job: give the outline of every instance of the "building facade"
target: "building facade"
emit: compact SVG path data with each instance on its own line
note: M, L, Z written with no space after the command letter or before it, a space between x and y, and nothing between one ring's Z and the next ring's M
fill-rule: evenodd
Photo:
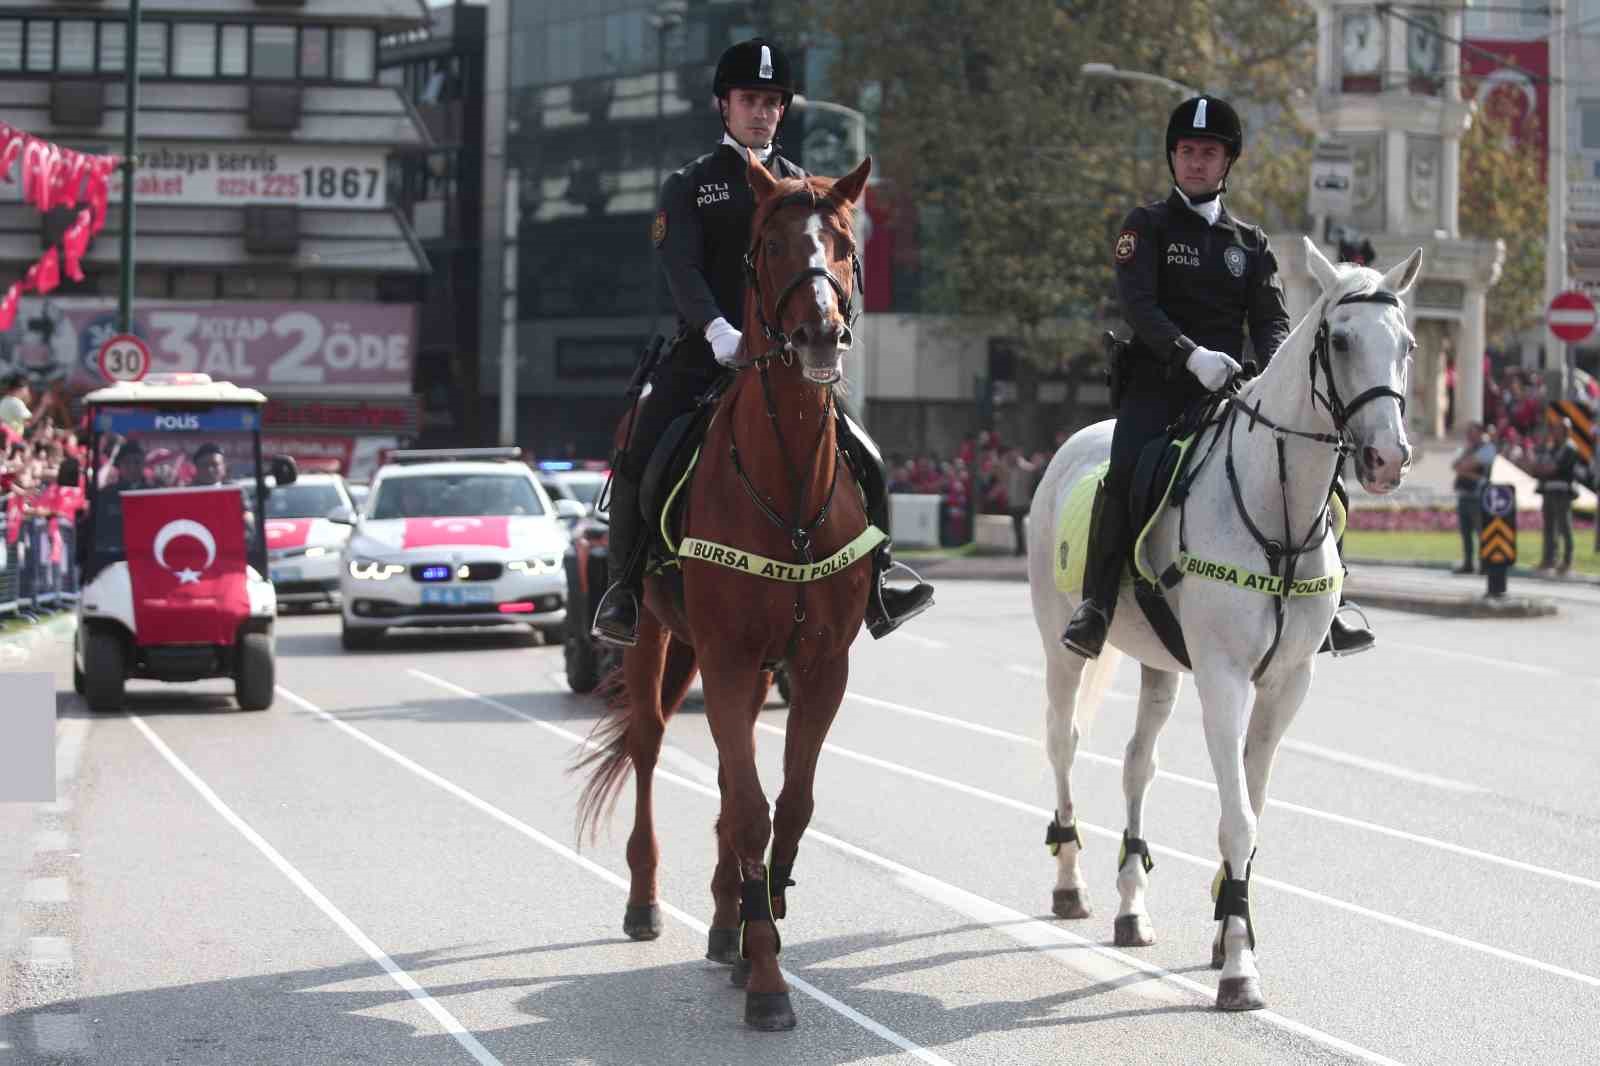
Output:
M33 135L82 152L122 153L126 64L137 63L140 76L135 184L134 327L152 346L154 370L197 370L262 389L274 400L275 444L302 457L366 463L376 442L415 435L416 281L429 270L422 244L395 205L388 173L391 153L428 145L430 136L408 99L378 78L378 37L422 25L427 15L421 0L146 0L136 40L130 42L126 3L65 4L0 1L0 117ZM83 261L86 278L25 302L17 323L0 341L0 370L26 368L42 386L60 380L77 392L98 383L92 356L113 325L120 282L121 173L113 183L107 224ZM0 268L17 276L60 234L60 219L39 215L11 185L0 185Z

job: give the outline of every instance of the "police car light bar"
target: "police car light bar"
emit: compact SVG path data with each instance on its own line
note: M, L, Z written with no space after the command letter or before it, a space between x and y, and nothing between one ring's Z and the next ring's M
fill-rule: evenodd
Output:
M207 385L213 384L213 380L207 373L189 372L161 372L147 374L142 380L142 384L149 386Z
M567 460L540 460L537 465L540 470L552 472L564 472L574 470L576 465L573 461Z
M389 461L396 464L405 464L431 462L474 461L513 461L521 459L522 451L520 447L499 447L493 448L436 449L396 450L390 454Z

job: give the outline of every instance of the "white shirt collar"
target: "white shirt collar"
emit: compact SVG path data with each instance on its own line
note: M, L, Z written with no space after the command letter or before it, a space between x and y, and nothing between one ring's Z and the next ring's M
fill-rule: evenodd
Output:
M742 145L726 131L721 143L734 147L738 151L748 160L751 150ZM764 148L756 151L757 158L765 164L770 160L774 150L774 145L770 144Z
M1203 218L1210 225L1216 225L1222 212L1222 203L1220 195L1199 205L1194 205L1180 187L1175 186L1175 190L1189 208Z

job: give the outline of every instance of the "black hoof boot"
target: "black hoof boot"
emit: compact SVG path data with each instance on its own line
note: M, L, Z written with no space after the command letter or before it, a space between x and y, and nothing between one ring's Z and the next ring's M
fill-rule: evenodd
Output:
M708 935L707 959L725 965L736 965L739 961L739 931L737 927L727 928L710 927Z
M625 934L632 939L638 941L656 940L661 934L662 930L661 912L658 904L653 904L629 905L626 909L624 923Z
M897 589L882 583L886 569L878 574L879 585L869 598L866 619L867 628L874 639L881 639L933 605L934 588L902 564L894 564L894 568L907 570L917 581L910 589Z
M751 965L748 960L741 958L736 958L733 963L732 969L730 973L730 984L735 987L744 988L748 983L751 972Z
M770 1032L791 1030L796 1027L797 1021L788 991L772 993L746 992L745 1021L752 1029Z
M639 608L637 595L632 589L615 583L604 595L591 628L591 636L595 639L620 647L634 647L638 642Z
M1078 606L1062 634L1061 643L1068 649L1088 659L1095 659L1102 651L1108 634L1110 619L1105 611L1092 600L1086 600Z
M1052 893L1052 912L1056 917L1064 919L1081 919L1089 917L1091 913L1088 903L1081 891L1076 889L1055 889Z

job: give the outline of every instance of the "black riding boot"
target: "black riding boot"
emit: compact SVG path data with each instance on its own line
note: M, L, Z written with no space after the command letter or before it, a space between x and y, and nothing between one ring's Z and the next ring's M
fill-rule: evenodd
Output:
M865 615L866 626L874 639L880 639L932 605L934 588L908 567L892 562L891 542L886 540L873 554L874 576ZM850 459L864 493L869 522L886 533L890 532L887 475L881 455L870 438L844 411L838 410L840 442ZM906 570L916 582L910 589L897 589L886 584L886 575L897 567Z
M622 472L620 463L613 469L610 497L608 548L608 576L611 583L600 602L591 631L593 638L621 647L634 647L638 639L640 589L643 554L640 536L643 520L639 507L639 488L637 483Z
M1375 636L1365 623L1365 615L1361 614L1363 625L1350 625L1344 622L1339 613L1348 607L1341 588L1338 608L1319 652L1332 652L1335 657L1351 655L1369 650L1375 646ZM1341 480L1335 480L1334 491L1343 504L1348 515L1348 497ZM1343 536L1336 539L1336 547L1341 567L1343 567ZM1359 613L1359 608L1352 608Z
M1111 500L1103 483L1096 491L1084 569L1084 598L1069 621L1061 637L1062 645L1088 659L1096 658L1102 651L1115 613L1128 552L1128 531L1127 506L1123 500Z

